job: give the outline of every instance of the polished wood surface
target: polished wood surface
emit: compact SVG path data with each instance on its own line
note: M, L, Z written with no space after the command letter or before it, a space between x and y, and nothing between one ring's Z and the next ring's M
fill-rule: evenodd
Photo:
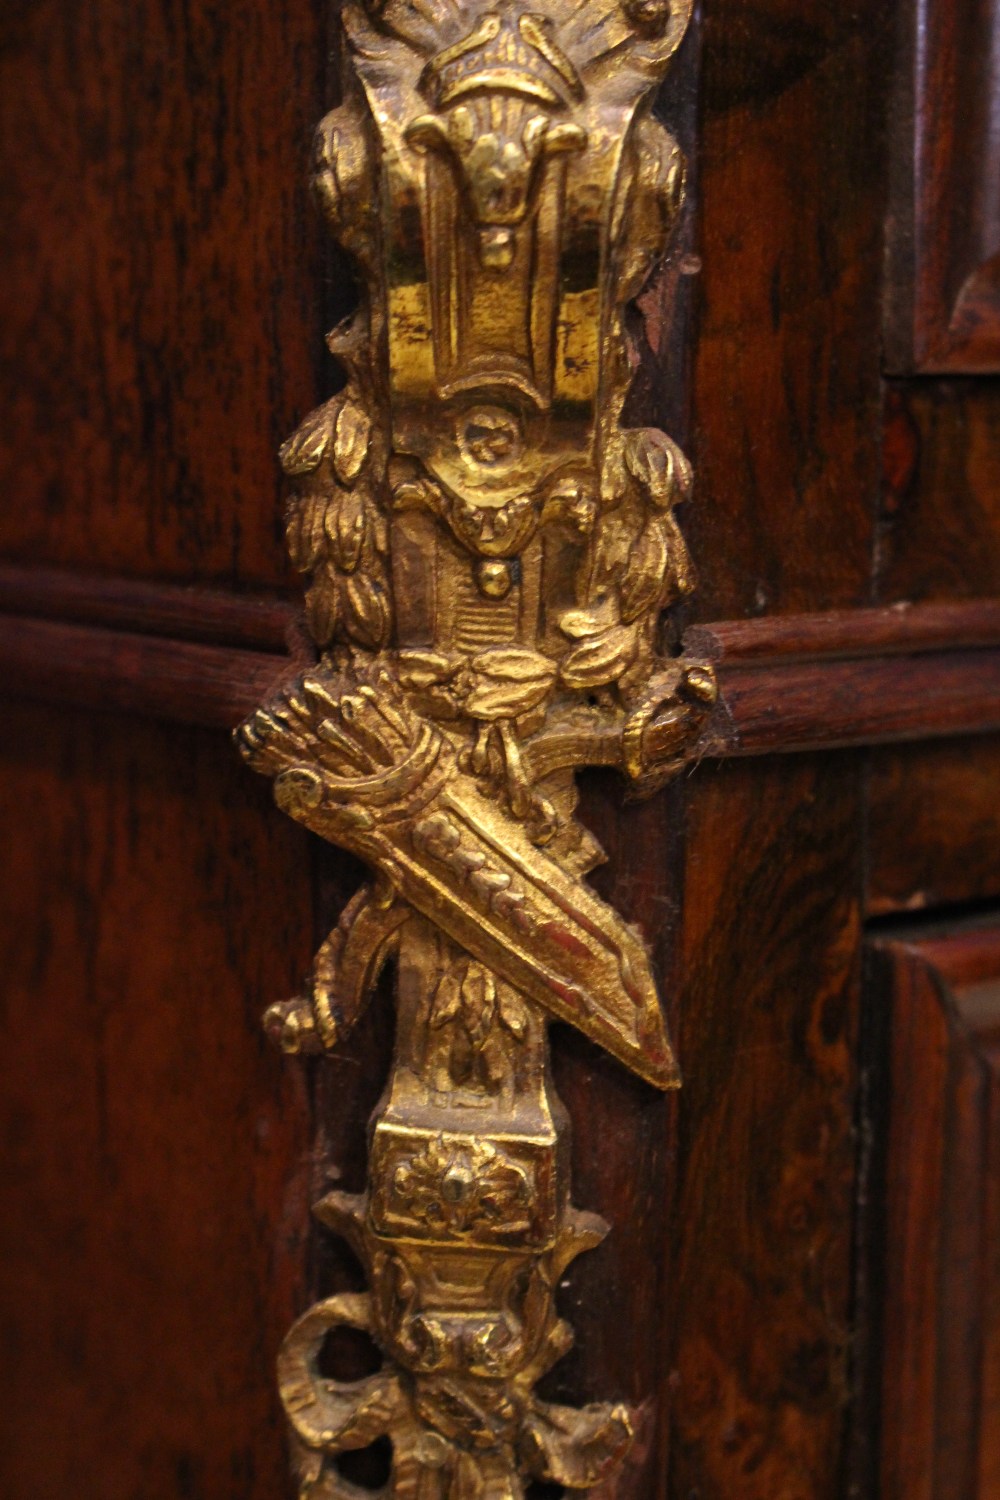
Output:
M884 1282L880 1496L885 1500L994 1500L1000 1493L1000 1101L1000 926L992 922L882 938L875 944L880 1003L889 1007L887 1139L884 1166L885 1214L881 1272Z
M1000 88L1000 65L996 45L1000 8L996 0L913 0L898 10L887 241L889 257L885 324L888 366L895 372L1000 372L1000 201L996 189L996 102Z
M1000 740L993 734L974 739L945 739L938 743L880 748L871 754L868 773L868 846L866 910L875 917L994 900L1000 887Z
M290 650L301 612L295 602L270 593L240 592L67 570L0 564L0 611L6 614L100 626L124 632L285 653Z
M878 452L880 271L885 159L878 147L886 124L885 70L890 52L891 16L879 0L847 6L790 6L786 0L715 0L705 8L701 126L699 319L692 380L697 495L684 522L701 575L695 606L700 621L849 607L868 603Z
M859 987L861 850L856 835L862 788L857 760L800 758L704 767L687 787L676 991L686 1088L679 1103L677 1188L670 1269L673 1424L671 1495L744 1496L756 1500L782 1493L832 1497L838 1494L838 1465L849 1393L848 1346L853 1179L856 1144L851 1125Z
M234 650L214 645L67 624L31 617L7 616L0 630L0 661L9 690L26 698L68 703L99 710L112 709L231 731L263 692L271 690L288 677L289 658L270 653Z
M1000 586L1000 383L981 380L894 382L886 387L883 422L883 478L880 534L876 557L875 588L878 601L887 604L983 600L996 601Z
M0 26L0 128L4 157L0 206L5 409L0 546L4 558L190 581L271 584L290 578L282 543L274 452L286 433L317 399L322 350L320 235L305 187L312 124L324 109L328 18L323 4L178 7L167 0L104 0L97 8L40 0L6 7Z
M775 666L806 662L823 664L840 659L865 659L1000 645L1000 597L957 602L928 602L917 607L905 600L886 607L771 615L715 622L689 628L683 640L687 649L704 653L723 668L764 663Z
M284 1433L273 1399L270 1354L302 1295L310 1173L308 1080L281 1067L258 1030L259 994L295 985L313 943L307 855L303 836L271 813L266 796L235 766L225 736L81 712L8 704L0 760L0 821L5 831L3 931L4 1013L2 1318L5 1380L0 1412L0 1487L6 1497L231 1496L271 1500L284 1486ZM273 870L284 896L277 912L267 885L240 872Z
M943 652L909 657L829 662L819 673L816 664L749 669L720 674L732 730L720 740L730 754L747 754L837 747L1000 728L1000 657L995 651Z

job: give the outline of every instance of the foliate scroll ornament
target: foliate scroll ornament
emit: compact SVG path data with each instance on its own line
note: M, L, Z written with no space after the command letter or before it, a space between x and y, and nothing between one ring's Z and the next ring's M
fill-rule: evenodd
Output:
M368 1273L370 1291L317 1303L291 1330L280 1356L280 1388L293 1432L301 1500L352 1496L336 1455L388 1435L394 1454L387 1494L434 1500L516 1500L532 1478L584 1489L612 1475L631 1443L633 1420L625 1406L552 1407L534 1387L572 1342L553 1292L570 1260L602 1239L607 1226L570 1206L567 1126L549 1078L545 1024L553 1016L577 1027L654 1087L680 1082L643 940L585 882L601 851L575 817L574 772L588 764L618 765L638 791L650 791L685 765L717 695L711 666L666 649L665 618L694 588L694 572L675 514L693 488L689 461L663 431L622 425L634 361L624 317L667 245L683 201L684 157L649 105L687 24L690 0L548 0L532 7L470 0L345 0L345 101L318 127L314 183L324 218L355 263L364 294L357 313L329 336L347 383L283 445L289 553L306 578L306 620L318 651L314 666L240 728L239 744L250 765L274 778L278 804L317 835L360 856L373 872L320 949L302 995L271 1005L266 1026L287 1053L329 1053L352 1028L385 964L394 966L398 1019L393 1069L372 1125L368 1191L322 1199L317 1216L351 1243ZM345 1324L371 1333L385 1357L381 1372L351 1386L322 1376L319 1355L330 1329Z
M530 1228L526 1212L531 1200L531 1176L492 1141L465 1137L449 1143L442 1133L425 1142L417 1152L399 1162L385 1187L398 1214L412 1224L414 1232L475 1240L494 1233L517 1238Z

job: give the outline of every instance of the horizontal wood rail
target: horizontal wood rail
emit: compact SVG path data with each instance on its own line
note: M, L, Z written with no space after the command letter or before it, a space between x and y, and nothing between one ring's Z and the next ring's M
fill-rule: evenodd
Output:
M780 658L748 668L720 663L719 682L730 724L706 745L709 755L748 755L904 741L1000 729L1000 647L971 650L926 651L914 656L837 659L817 671L817 664L785 664Z
M82 574L59 569L27 568L0 563L0 612L115 628L125 632L286 653L289 631L294 628L300 606L275 595L251 594L215 588L129 579L116 576Z
M1000 600L918 605L722 622L692 627L684 638L687 649L715 660L724 704L706 734L702 753L711 757L764 754L910 740L1000 730ZM0 669L8 694L140 714L215 728L231 728L280 682L309 659L296 631L296 611L284 599L118 579L92 578L0 566Z
M231 729L294 670L289 656L36 618L0 615L0 672L7 694L150 716L205 727Z
M691 652L730 664L770 661L828 661L832 659L885 656L917 652L1000 646L1000 598L957 602L920 604L902 603L885 607L773 616L693 626L685 635L685 645Z

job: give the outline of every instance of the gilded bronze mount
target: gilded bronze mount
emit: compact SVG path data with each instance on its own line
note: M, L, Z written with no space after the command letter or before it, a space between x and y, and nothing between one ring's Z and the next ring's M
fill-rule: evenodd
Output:
M348 371L345 389L307 418L280 455L290 483L288 546L307 580L307 622L319 652L315 666L237 732L251 766L274 777L278 805L321 837L362 857L374 872L318 953L304 994L270 1008L265 1021L287 1053L330 1052L352 1027L385 963L394 963L398 1023L392 1075L371 1126L368 1191L325 1196L315 1210L362 1258L371 1290L317 1303L289 1331L279 1359L280 1392L292 1427L300 1500L350 1500L362 1494L339 1473L337 1455L388 1434L394 1455L386 1494L430 1500L516 1500L532 1478L584 1489L612 1475L633 1438L633 1417L623 1404L565 1408L538 1399L534 1386L572 1343L553 1296L567 1263L603 1238L607 1225L570 1205L567 1124L548 1075L547 1018L570 1022L656 1088L676 1087L679 1076L643 941L585 882L601 851L575 817L574 771L587 764L617 765L639 791L652 791L683 767L717 693L710 665L664 650L663 614L693 589L693 569L673 512L692 487L689 463L662 431L621 425L633 364L623 316L664 251L683 201L684 158L649 104L687 25L691 0L549 0L544 9L449 0L346 1L344 102L319 125L314 184L327 222L356 263L367 292L361 309L328 340ZM370 1332L385 1356L379 1373L350 1385L320 1374L319 1349L338 1324Z

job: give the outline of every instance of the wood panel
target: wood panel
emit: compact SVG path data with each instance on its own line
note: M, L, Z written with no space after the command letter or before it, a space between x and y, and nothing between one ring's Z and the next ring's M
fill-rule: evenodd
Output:
M683 520L701 576L693 607L699 621L841 607L868 602L878 460L880 257L884 195L883 121L890 17L880 0L848 6L803 6L790 0L710 0L704 9L700 200L700 313L693 384L696 497Z
M875 595L881 603L982 599L1000 596L1000 384L980 380L924 381L888 384L885 394L883 437L884 469L879 537L875 570Z
M2 1321L5 1377L0 1412L0 1491L9 1498L75 1495L80 1500L273 1500L287 1492L285 1434L272 1387L277 1343L302 1303L310 1178L309 1103L301 1074L286 1067L263 1037L258 1019L266 1001L294 991L312 951L309 863L304 835L269 806L268 792L236 764L226 736L6 703L0 760L0 822L4 829L4 897L0 909L0 970L4 977Z
M674 992L685 1086L680 1096L665 1338L671 1349L672 1435L666 1491L677 1500L831 1500L839 1494L849 1386L850 1235L857 1144L851 1130L859 1001L861 765L850 755L702 765L680 784L684 855L674 855L680 916ZM895 621L850 623L849 610L869 604L879 475L880 260L884 203L885 74L891 54L891 15L883 4L804 8L777 0L716 0L705 7L700 197L700 313L693 386L696 497L683 522L701 573L691 619L721 622L719 671L741 749L808 743L811 707L826 718L825 744L858 709L872 734L888 707L884 694L907 659L895 642L883 659L869 656L866 626L875 638ZM760 658L734 640L743 621L762 632ZM807 637L826 611L838 612L822 651ZM780 619L801 611L811 619L783 640Z
M289 577L280 531L276 446L318 398L323 316L318 226L307 200L306 175L311 128L325 108L326 6L317 0L291 5L179 6L167 0L108 0L97 6L44 0L5 7L0 32L0 130L5 144L0 203L0 311L5 331L0 380L6 429L16 436L0 458L0 554L9 559L180 579L283 584Z
M882 984L873 1002L891 1006L889 1061L889 1125L885 1175L886 1215L882 1279L884 1286L881 1465L877 1494L884 1500L996 1500L1000 1490L1000 931L995 921L984 927L881 939L876 943Z
M670 1280L669 1214L676 1098L666 1098L627 1073L571 1028L554 1027L553 1044L555 1082L572 1121L572 1177L574 1202L601 1213L612 1227L604 1243L568 1268L559 1303L577 1333L576 1346L542 1387L556 1399L584 1402L616 1396L629 1400L640 1412L639 1438L619 1483L621 1494L663 1495L668 1474L670 1349L661 1332L666 1326ZM609 773L592 773L584 779L581 813L609 856L607 864L591 877L601 893L641 930L651 947L664 994L672 997L677 933L676 862L682 805L675 793L644 803L623 803L621 778ZM667 1016L676 1039L677 1013L670 999Z
M684 1089L679 1097L678 1190L672 1212L673 1268L667 1335L673 1349L674 1434L670 1494L680 1500L774 1500L774 1496L830 1500L840 1495L838 1475L848 1394L850 1251L856 1142L852 1130L859 981L860 767L856 756L705 766L688 782L678 1007Z
M684 523L703 576L691 618L709 622L731 715L710 753L764 758L704 764L652 804L622 806L618 779L588 778L582 808L611 855L594 881L654 944L687 1086L664 1101L571 1033L554 1029L555 1074L574 1121L574 1196L615 1225L605 1245L574 1265L559 1296L580 1340L546 1389L573 1402L616 1394L640 1403L645 1423L619 1493L668 1500L832 1500L839 1494L850 1378L850 1269L862 870L863 761L854 752L815 757L809 747L997 728L995 617L857 608L891 600L974 601L996 592L996 393L986 384L898 389L880 453L878 372L886 95L892 6L803 7L788 0L707 0L698 245L685 244L658 296L697 297L700 322L690 443L700 487ZM312 950L309 852L218 734L26 706L15 710L3 754L12 845L8 925L11 1209L25 1231L6 1253L4 1326L16 1354L17 1381L4 1403L6 1494L103 1500L272 1500L288 1490L272 1353L294 1311L313 1294L359 1284L350 1255L308 1229L308 1201L325 1185L363 1182L366 1120L385 1075L393 1021L387 994L329 1066L282 1061L263 1046L256 1017L266 1000L290 993ZM244 592L287 588L273 449L322 392L320 260L303 186L306 143L324 102L324 7L80 6L40 0L5 17L0 109L15 158L0 218L8 232L5 397L18 442L8 456L0 552L9 562L118 571L125 582L66 581L12 576L0 651L9 691L228 728L288 670L285 606ZM874 761L870 902L984 889L987 741L971 779L954 744ZM643 371L635 400L683 435L681 324ZM318 862L321 907L331 921L357 878L352 862L327 853ZM215 592L149 591L146 578L217 583ZM691 110L694 57L679 60L682 124Z
M873 916L1000 898L1000 738L987 736L971 740L946 740L939 743L873 750L868 779L866 911Z
M996 102L1000 88L1000 58L995 41L1000 27L999 0L908 0L898 8L897 76L891 151L891 192L888 217L888 280L886 304L886 350L889 368L897 372L1000 371L1000 198L996 190Z
M724 667L760 664L787 665L809 662L820 665L839 660L912 655L934 651L988 647L1000 644L1000 599L979 599L962 603L931 603L915 607L905 600L886 607L843 610L720 621L692 627L684 634L683 645L692 654L703 654Z

